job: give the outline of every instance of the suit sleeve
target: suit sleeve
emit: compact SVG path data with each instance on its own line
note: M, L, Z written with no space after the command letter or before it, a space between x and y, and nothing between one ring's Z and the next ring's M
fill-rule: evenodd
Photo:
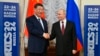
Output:
M55 28L54 24L53 24L50 37L50 40L54 39L56 36L55 32Z
M72 29L73 33L73 36L72 34L73 38L73 49L76 50L77 50L77 42L76 31L74 23L73 25Z
M43 36L43 31L39 31L38 29L34 27L34 24L30 18L26 19L26 25L29 32L29 34L31 34L39 37L43 37L42 34Z

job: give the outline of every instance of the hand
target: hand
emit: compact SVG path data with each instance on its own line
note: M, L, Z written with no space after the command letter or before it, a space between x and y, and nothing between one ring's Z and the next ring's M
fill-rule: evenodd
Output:
M43 37L46 39L49 39L50 37L51 36L47 33L43 33Z
M72 50L72 53L75 54L78 52L76 50Z

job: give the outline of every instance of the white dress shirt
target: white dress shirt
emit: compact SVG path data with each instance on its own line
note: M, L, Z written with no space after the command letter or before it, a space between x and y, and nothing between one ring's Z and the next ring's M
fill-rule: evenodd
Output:
M66 21L66 17L63 21L64 25L64 29L65 29L67 20ZM60 27L62 30L62 21L60 21Z

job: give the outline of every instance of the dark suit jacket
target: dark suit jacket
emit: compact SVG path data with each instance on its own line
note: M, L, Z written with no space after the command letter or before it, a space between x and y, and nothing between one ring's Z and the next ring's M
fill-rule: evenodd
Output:
M57 55L70 55L71 56L72 54L72 50L75 49L76 51L76 41L77 43L76 39L76 35L75 28L73 23L69 21L67 21L65 31L63 35L60 28L60 22L57 22L53 24L52 30L50 38L51 40L55 38L56 36L56 50L57 52L56 51Z
M28 30L29 34L28 47L28 52L33 53L41 53L45 51L48 45L48 40L47 40L42 36L44 32L47 33L48 33L47 22L45 20L41 20L43 21L44 29L44 31L40 23L36 18L37 17L33 15L33 16L30 17L26 19L26 23Z

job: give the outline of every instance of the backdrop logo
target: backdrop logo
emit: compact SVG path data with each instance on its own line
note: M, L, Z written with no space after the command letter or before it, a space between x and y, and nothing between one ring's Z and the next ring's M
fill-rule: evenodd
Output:
M98 23L94 23L90 22L88 24L88 56L94 56L95 50L94 52L95 46L95 44L98 44ZM96 39L96 43L95 41ZM95 33L95 31L96 31L96 32Z
M10 22L6 21L5 23L4 21L4 52L5 56L12 56L12 46L16 46L16 23L14 22Z

